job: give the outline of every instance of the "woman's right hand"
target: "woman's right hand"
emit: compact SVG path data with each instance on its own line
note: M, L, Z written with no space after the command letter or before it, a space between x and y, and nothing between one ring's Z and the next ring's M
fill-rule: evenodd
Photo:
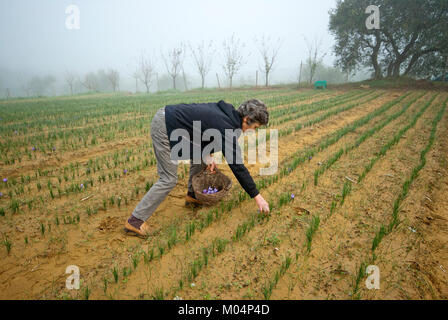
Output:
M254 199L260 212L264 212L269 213L270 211L269 205L261 195L262 194L258 194Z

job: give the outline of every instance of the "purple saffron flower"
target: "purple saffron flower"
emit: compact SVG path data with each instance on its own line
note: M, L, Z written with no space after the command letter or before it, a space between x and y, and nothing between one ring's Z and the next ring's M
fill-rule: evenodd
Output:
M9 179L5 178L4 177L3 182L7 182L8 180Z
M295 199L295 195L293 194L291 194L291 199L294 200Z
M312 160L313 157L311 156L309 156L309 160Z
M84 185L82 184L79 186L82 188L84 188Z
M0 197L4 196L3 195L2 191L1 193L0 191Z
M124 174L127 174L128 170L127 172L127 169L124 169L123 173L124 171Z
M32 147L32 151L35 151L37 149L34 147Z
M207 189L204 189L203 192L203 194L207 194Z
M51 149L54 151L57 149L54 147Z

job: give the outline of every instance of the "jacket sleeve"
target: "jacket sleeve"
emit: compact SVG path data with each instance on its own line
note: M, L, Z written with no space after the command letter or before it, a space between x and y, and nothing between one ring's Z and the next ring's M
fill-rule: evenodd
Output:
M242 187L249 195L252 198L256 197L259 193L255 183L248 170L245 166L242 160L240 147L238 143L237 137L233 136L232 139L228 139L224 138L223 145L223 153L230 168L236 178Z

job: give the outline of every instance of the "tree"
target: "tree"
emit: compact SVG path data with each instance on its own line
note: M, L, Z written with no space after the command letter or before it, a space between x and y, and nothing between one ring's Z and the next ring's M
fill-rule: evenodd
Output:
M65 73L65 78L64 76L65 81L69 87L70 89L70 94L73 95L73 91L74 85L76 81L77 77L75 73L67 71Z
M152 83L155 72L155 69L150 57L142 53L138 63L138 65L133 76L134 77L142 82L146 89L146 93L149 93L150 87Z
M80 78L80 82L88 91L89 92L93 92L98 91L98 87L99 83L98 84L98 79L97 75L93 72L88 72L84 77L84 78L82 81Z
M305 41L307 45L308 51L308 56L306 60L306 68L308 69L309 75L309 83L311 84L315 75L316 70L319 64L321 64L326 54L327 53L321 53L322 41L315 38L314 42L310 42L305 37Z
M131 75L131 76L135 81L135 93L138 93L139 89L138 91L138 82L140 77L139 74L138 69L136 69Z
M178 48L174 48L170 51L168 53L168 57L165 57L162 53L162 57L164 61L165 65L165 66L170 77L172 78L173 88L176 89L176 79L182 70L183 68L183 63L185 56L186 48L185 50L185 46L182 42Z
M110 68L105 74L111 86L113 91L115 92L119 87L120 76L118 71L114 69Z
M241 48L245 48L243 44L240 44L240 40L235 38L233 33L230 39L226 39L223 43L224 59L222 66L226 75L229 80L229 86L231 90L232 84L233 78L239 71L244 64Z
M28 82L25 87L26 92L27 90L27 94L28 96L30 91L34 96L42 96L47 94L54 84L56 80L53 76L49 75L48 75L44 77L37 76L33 76Z
M265 86L267 87L269 84L269 73L273 70L273 66L276 61L277 56L279 51L281 47L281 41L279 37L276 42L272 43L272 47L268 46L271 44L271 40L269 37L267 38L263 35L260 41L259 47L259 51L262 57L263 61L263 66L259 70L265 74ZM256 38L255 40L256 44L258 41Z
M368 0L338 0L336 8L330 12L330 32L335 36L336 42L334 49L337 58L336 65L340 66L344 71L364 67L368 67L374 69L374 78L378 79L384 76L391 77L397 77L401 75L420 75L415 70L422 70L419 66L439 55L443 57L443 52L447 52L448 42L448 2L444 0L377 0L374 4L380 7L380 29L367 30L365 9L372 3Z
M194 49L191 45L189 45L194 59L195 65L201 77L201 88L204 89L205 85L205 76L209 73L211 66L213 56L215 51L212 47L212 41L206 43L203 41Z

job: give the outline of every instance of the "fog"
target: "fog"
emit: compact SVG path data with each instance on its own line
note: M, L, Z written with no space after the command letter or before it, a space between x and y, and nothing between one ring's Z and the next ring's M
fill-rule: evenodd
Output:
M326 53L322 63L332 67L334 60L332 53L333 39L328 30L329 10L336 5L336 0L228 0L224 1L202 0L181 1L177 0L162 1L112 0L34 0L1 0L0 5L0 96L4 96L8 87L11 96L25 95L24 84L34 76L53 76L55 80L46 94L70 94L69 88L64 82L64 74L67 70L82 77L88 72L96 72L100 69L114 68L120 72L120 91L135 91L135 81L132 77L138 58L144 53L154 61L159 80L159 89L168 89L170 85L166 69L161 56L181 43L199 44L203 40L212 41L216 52L213 57L211 70L206 77L205 87L217 87L216 72L221 79L221 87L226 85L222 64L223 41L234 34L244 45L242 49L245 63L234 79L234 85L255 84L255 72L263 62L254 38L264 36L274 39L280 38L282 42L270 79L270 84L296 82L300 64L308 56L305 38L311 41L319 38L322 42L321 51ZM184 64L188 88L199 87L201 83L190 52L188 50ZM79 7L79 29L68 29L66 25L67 16L66 9L70 4ZM260 72L259 84L263 84L263 76ZM155 82L150 91L158 89ZM83 89L78 84L77 93ZM181 78L179 84L184 85Z

